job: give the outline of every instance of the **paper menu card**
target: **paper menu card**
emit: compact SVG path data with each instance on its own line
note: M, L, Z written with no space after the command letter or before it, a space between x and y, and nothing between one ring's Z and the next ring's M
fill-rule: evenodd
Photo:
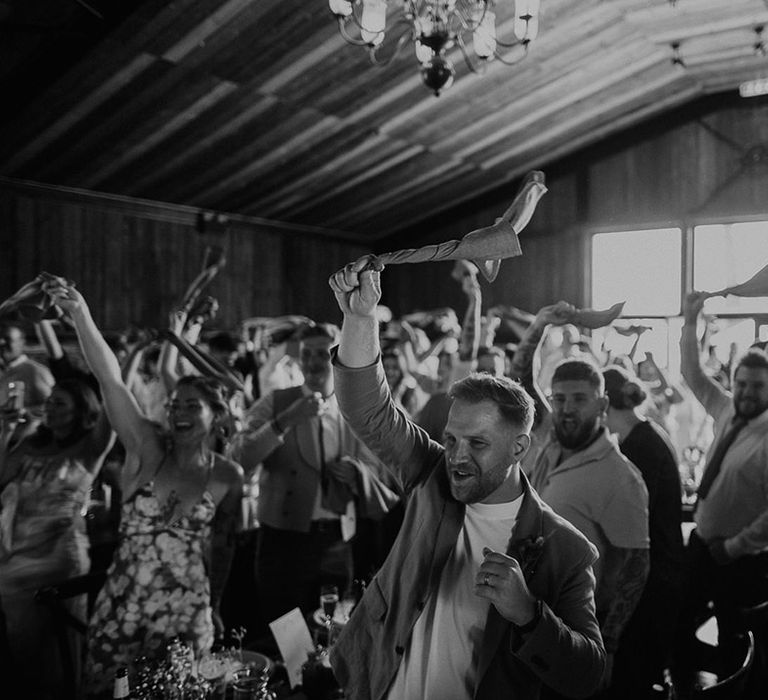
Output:
M291 687L301 684L302 680L301 668L306 661L309 654L314 651L314 646L308 626L299 608L295 608L282 616L271 622L269 626L276 641L285 665Z

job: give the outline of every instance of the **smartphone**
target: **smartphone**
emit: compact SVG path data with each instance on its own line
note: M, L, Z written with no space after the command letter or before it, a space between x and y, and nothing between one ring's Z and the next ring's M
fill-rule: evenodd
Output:
M6 394L7 398L6 403L6 410L18 412L23 410L25 398L25 382L16 380L18 381L8 381L6 389Z

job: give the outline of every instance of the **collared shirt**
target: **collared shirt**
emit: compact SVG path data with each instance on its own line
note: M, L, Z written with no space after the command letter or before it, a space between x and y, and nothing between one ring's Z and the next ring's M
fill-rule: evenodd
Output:
M621 454L615 439L605 430L585 449L575 453L561 461L562 449L553 435L544 446L531 475L532 484L544 501L557 513L577 527L598 549L601 558L593 565L597 582L596 599L598 612L605 610L614 593L616 571L613 558L617 549L648 549L650 545L648 519L648 493L639 470Z
M762 552L768 550L768 410L749 421L737 436L725 455L719 472L712 485L707 496L699 502L694 517L697 527L697 532L706 542L718 538L726 538L725 546L729 555L735 557ZM727 393L711 392L703 403L706 410L715 419L715 439L712 444L714 448L735 415L732 397Z

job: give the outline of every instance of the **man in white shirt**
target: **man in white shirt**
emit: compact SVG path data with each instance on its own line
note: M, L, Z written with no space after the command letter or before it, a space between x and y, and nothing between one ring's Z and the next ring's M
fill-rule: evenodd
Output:
M594 547L574 528L540 501L520 469L520 460L527 449L534 408L530 397L512 380L477 373L453 385L452 402L442 447L393 406L381 365L375 309L380 297L379 272L365 269L365 257L334 274L329 281L345 318L334 368L335 382L341 412L368 447L401 478L408 498L404 522L389 557L373 579L333 649L330 662L348 697L396 700L495 700L512 696L518 700L539 699L543 683L568 697L584 697L597 689L606 659L594 610Z
M694 519L696 526L690 537L687 549L687 576L689 580L685 598L686 604L681 615L681 650L692 640L697 618L713 601L718 619L720 634L725 637L739 627L738 608L753 606L768 599L768 354L756 348L749 350L735 365L731 393L704 372L696 333L697 323L706 295L700 292L691 292L683 303L684 321L681 338L681 367L683 376L696 397L715 421L715 439L708 455L698 493Z

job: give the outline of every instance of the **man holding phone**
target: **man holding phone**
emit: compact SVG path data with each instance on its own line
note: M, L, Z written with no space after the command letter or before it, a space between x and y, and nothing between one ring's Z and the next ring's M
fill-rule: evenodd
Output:
M25 334L19 325L5 322L0 329L0 403L3 413L31 412L35 416L41 415L44 403L50 394L55 382L53 375L47 367L29 357L25 351Z

